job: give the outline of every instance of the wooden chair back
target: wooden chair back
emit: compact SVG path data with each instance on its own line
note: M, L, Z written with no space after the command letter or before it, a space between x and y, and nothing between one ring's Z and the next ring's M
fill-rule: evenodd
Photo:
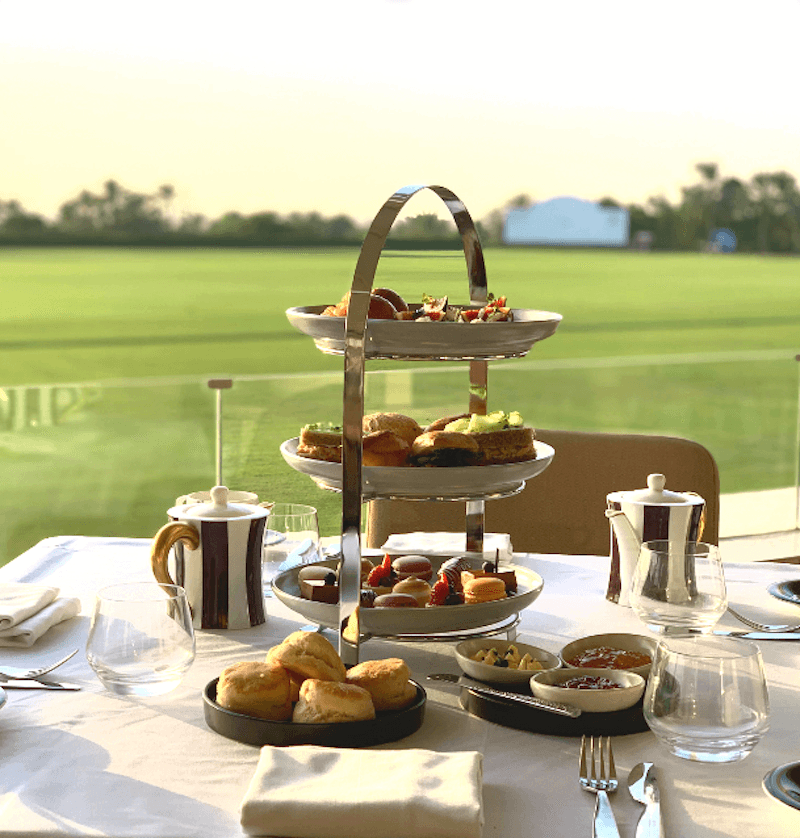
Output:
M486 502L485 528L487 532L509 533L514 551L579 555L610 555L610 526L605 516L606 496L611 491L645 488L648 474L663 473L667 478L666 488L675 491L692 491L701 495L706 503L703 540L717 545L719 528L719 474L714 458L704 446L689 440L665 436L550 430L536 430L537 438L555 448L554 460L543 473L529 481L521 493L511 497ZM391 534L421 531L465 531L465 508L463 503L392 500L370 501L367 515L365 545L379 548Z

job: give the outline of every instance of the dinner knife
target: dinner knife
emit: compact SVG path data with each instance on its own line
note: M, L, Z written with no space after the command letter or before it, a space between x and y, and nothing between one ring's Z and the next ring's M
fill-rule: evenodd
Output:
M800 632L768 632L719 629L712 631L714 635L740 638L754 640L769 640L800 641ZM704 632L696 631L692 631L691 634L701 634Z
M82 687L75 685L67 684L63 684L55 682L44 682L31 679L16 679L3 682L0 682L0 687L5 690L13 689L26 690L74 691L79 691Z
M570 705L545 700L529 695L499 690L471 680L466 676L458 676L447 673L435 673L427 676L431 680L442 681L460 686L475 694L487 696L525 705L532 708L546 711L573 718L580 716L582 712L579 708Z

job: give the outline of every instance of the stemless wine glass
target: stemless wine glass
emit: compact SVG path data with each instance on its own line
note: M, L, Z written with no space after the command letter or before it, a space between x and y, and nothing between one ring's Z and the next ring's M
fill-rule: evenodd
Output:
M757 644L740 639L701 635L693 637L665 637L658 644L644 697L644 718L655 735L677 756L695 761L721 763L737 761L746 758L769 727L769 702L762 659Z
M681 541L655 540L642 543L632 580L629 601L637 616L653 630L662 631L668 627L709 631L719 620L727 608L727 598L724 575L719 550L715 545Z
M87 641L86 653L89 664L107 689L117 694L146 697L162 694L176 688L195 658L195 641L191 615L184 589L179 586L145 582L116 584L101 589L97 594Z
M275 503L270 509L266 521L262 568L262 580L265 596L272 596L271 584L278 572L293 566L313 562L319 559L320 537L317 510L313 506L291 503Z

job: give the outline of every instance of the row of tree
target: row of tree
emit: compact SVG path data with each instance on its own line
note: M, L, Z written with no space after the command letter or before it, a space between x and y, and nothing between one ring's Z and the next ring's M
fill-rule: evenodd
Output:
M655 246L663 249L690 250L702 249L708 241L711 231L722 228L731 230L736 236L738 250L749 252L800 253L800 191L794 177L787 172L759 173L746 181L733 177L722 178L716 163L701 163L696 166L701 181L682 189L680 202L672 206L664 197L652 198L643 206L633 205L629 207L632 236L641 229L653 232Z
M247 215L232 211L212 221L198 214L175 215L172 208L175 192L171 185L163 185L153 194L136 193L109 179L99 194L86 190L60 207L57 218L51 221L25 210L17 200L0 201L0 244L188 244L277 246L352 245L361 243L367 230L345 214L327 218L316 212L283 214L267 211ZM737 237L739 250L749 252L800 253L800 191L794 177L786 172L760 173L747 180L721 177L716 163L697 164L700 181L682 189L679 201L673 204L663 197L652 197L643 204L628 205L632 241L639 231L652 234L654 248L666 250L701 250L707 245L711 231L721 228L731 229ZM458 247L459 239L452 222L429 213L401 219L392 227L391 240L396 246ZM522 194L477 223L481 239L488 244L502 244L503 219L510 207L532 205L533 200ZM600 203L610 206L623 206L612 198L603 198Z

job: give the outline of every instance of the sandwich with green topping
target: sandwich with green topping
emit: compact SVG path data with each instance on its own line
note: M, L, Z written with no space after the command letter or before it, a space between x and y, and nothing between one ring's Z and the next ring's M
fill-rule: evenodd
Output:
M306 424L301 430L297 450L297 455L303 457L330 462L341 462L342 456L342 438L343 430L341 426L328 422Z
M536 458L534 429L525 425L519 412L494 411L486 415L472 414L464 414L443 418L425 428L427 434L441 432L463 434L471 438L477 446L479 454L479 462L483 465L504 464L529 460Z

